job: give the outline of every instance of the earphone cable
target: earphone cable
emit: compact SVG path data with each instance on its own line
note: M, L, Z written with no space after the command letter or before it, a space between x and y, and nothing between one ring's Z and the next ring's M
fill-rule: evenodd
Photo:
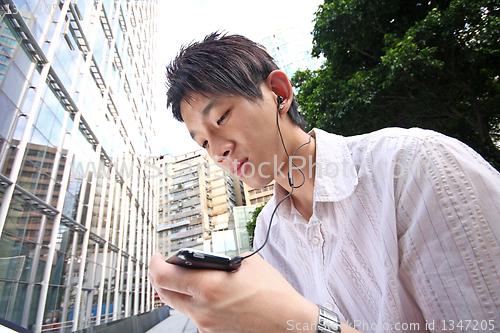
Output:
M288 172L289 182L291 187L291 191L283 198L279 202L274 209L269 222L266 237L264 242L258 249L246 256L240 257L242 261L243 260L252 256L258 252L267 244L270 233L273 218L277 210L281 203L291 196L295 188L300 188L305 182L305 175L303 171L299 168L297 166L290 157L285 146L282 134L280 129L279 122L279 102L278 105L277 116L276 120L278 129L283 148L288 158L292 163L301 173L303 177L303 180L301 184L297 186L293 186L293 178L290 171ZM313 137L309 136L309 140L297 147L292 155L294 157L298 150L302 147L310 143L312 138Z

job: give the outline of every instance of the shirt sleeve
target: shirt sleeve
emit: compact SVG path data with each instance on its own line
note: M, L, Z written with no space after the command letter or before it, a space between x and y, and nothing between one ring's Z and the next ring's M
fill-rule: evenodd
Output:
M399 275L419 306L430 329L437 331L447 330L456 331L490 331L499 329L500 287L500 174L470 148L457 140L439 134L420 139L414 148L412 175L395 180L399 258Z

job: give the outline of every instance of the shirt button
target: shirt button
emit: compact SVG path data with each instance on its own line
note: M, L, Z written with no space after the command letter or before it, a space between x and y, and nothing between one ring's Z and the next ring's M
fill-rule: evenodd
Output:
M333 305L329 302L326 303L326 308L331 311L333 311Z
M319 241L318 237L314 237L311 239L311 243L314 245L316 245L320 242Z

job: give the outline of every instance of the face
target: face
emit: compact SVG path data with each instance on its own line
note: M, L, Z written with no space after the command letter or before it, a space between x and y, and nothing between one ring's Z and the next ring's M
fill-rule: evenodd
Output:
M214 161L227 171L241 179L250 186L256 188L261 188L274 179L275 159L279 166L284 157L283 149L278 134L276 123L276 95L263 84L262 89L264 98L255 102L250 101L241 96L235 97L222 96L216 97L208 97L198 94L194 95L190 102L183 101L181 105L181 113L184 121L192 137L201 147L205 148Z

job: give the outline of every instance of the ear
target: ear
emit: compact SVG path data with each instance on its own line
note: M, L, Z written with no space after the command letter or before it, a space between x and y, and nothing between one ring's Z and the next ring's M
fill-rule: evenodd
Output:
M276 71L271 72L266 80L266 82L270 88L276 96L282 96L283 100L282 105L285 107L279 112L285 114L289 109L293 99L293 90L290 81L287 76L284 72L279 70L274 70Z

